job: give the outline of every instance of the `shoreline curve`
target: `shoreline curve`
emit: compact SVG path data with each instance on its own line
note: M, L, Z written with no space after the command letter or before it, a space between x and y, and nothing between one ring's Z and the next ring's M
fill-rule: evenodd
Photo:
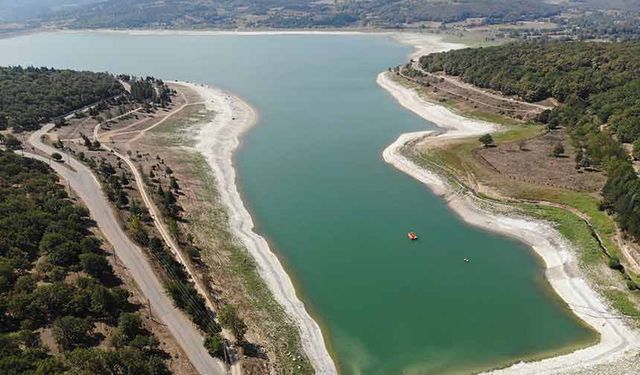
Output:
M195 148L206 160L214 175L220 200L227 209L229 227L234 235L241 241L256 262L259 273L279 303L299 329L302 346L316 372L320 374L337 374L336 366L328 351L319 325L306 310L304 303L298 298L293 284L276 255L272 251L264 238L253 231L254 225L251 215L245 207L236 184L236 172L233 165L233 155L240 143L240 137L257 123L257 113L247 102L232 94L217 88L185 82L175 82L193 90L201 97L207 109L216 113L213 120L196 126Z
M554 374L577 370L587 370L594 366L615 361L631 351L635 353L640 349L640 332L630 326L614 311L610 308L590 285L579 269L576 253L571 244L549 223L531 218L510 216L494 212L482 207L469 195L456 193L443 177L417 165L401 154L401 150L409 144L420 142L440 142L456 138L476 136L498 130L497 125L464 117L442 106L425 101L416 92L395 82L388 77L388 71L378 74L377 83L386 90L404 107L447 131L439 135L432 131L425 131L402 134L383 151L383 160L426 185L435 193L446 196L448 206L466 222L482 229L515 238L528 244L538 256L542 258L546 267L545 276L553 289L569 307L575 315L599 333L600 338L597 344L565 354L531 362L520 362L505 368L484 372L492 375L521 374Z

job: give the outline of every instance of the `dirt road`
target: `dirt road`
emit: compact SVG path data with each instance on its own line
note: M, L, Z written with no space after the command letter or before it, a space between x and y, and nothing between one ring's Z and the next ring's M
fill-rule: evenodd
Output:
M215 375L226 373L224 366L221 362L211 357L202 344L204 338L188 317L175 307L172 301L166 294L164 287L153 271L151 265L140 247L133 243L121 228L99 183L89 168L73 158L65 158L67 165L51 161L50 165L61 177L65 179L86 205L90 212L92 217L113 247L116 254L123 263L138 285L143 294L148 300L154 315L164 323L200 374ZM30 136L29 142L33 147L48 155L58 151L43 143L40 137L53 128L53 124L48 124ZM40 156L25 153L25 155L49 162L47 158Z

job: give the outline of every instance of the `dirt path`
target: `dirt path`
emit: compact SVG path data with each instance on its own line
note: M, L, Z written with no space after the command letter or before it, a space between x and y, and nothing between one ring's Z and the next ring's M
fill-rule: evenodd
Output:
M70 186L84 202L101 231L112 245L115 252L133 278L148 301L155 315L163 322L187 355L199 373L221 375L226 373L223 364L208 353L202 344L204 337L184 313L175 307L157 276L142 249L133 242L122 229L109 203L106 198L99 182L88 167L71 157L67 159L67 163L50 162L48 158L38 155L24 153L27 156L48 162L59 175L68 182ZM41 137L55 126L49 123L30 136L29 142L34 148L47 155L54 153L56 149L43 143ZM69 164L74 170L67 168L65 164Z
M183 254L179 246L171 235L155 203L151 197L143 177L134 163L127 154L123 154L114 148L108 146L105 140L120 135L138 133L126 142L128 146L143 136L148 131L162 124L173 116L189 106L203 104L202 102L190 102L183 92L180 93L184 100L184 104L179 107L172 110L168 113L160 120L153 123L143 129L126 131L139 122L137 122L122 129L114 130L100 134L100 128L104 123L99 124L94 127L93 135L93 139L101 142L103 148L111 152L125 162L131 171L134 178L137 189L140 194L144 204L148 209L154 225L165 243L177 259L186 269L195 285L198 292L205 300L207 305L211 310L216 311L215 306L210 297L210 295L190 263ZM242 373L242 369L241 362L236 358L233 362L231 369L232 374L239 375ZM223 330L223 335L228 339L234 339L228 330Z
M529 107L533 107L532 110L552 110L554 107L533 103L527 102L512 98L507 98L498 94L494 94L476 86L463 82L458 79L448 76L438 75L425 71L420 65L418 61L414 61L412 67L425 75L437 79L443 79L447 82L462 89L472 91L484 96L497 100L505 102L517 103L517 104ZM511 110L514 111L519 111L530 112L530 110ZM491 105L480 102L479 103L487 106Z

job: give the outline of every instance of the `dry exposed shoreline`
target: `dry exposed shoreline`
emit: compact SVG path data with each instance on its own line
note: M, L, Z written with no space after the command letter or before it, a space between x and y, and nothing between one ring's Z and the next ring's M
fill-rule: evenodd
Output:
M410 141L425 137L429 132L402 134L382 155L386 161L422 182L438 194L449 194L449 206L468 222L484 229L515 237L529 244L543 258L547 268L546 275L553 288L569 305L575 314L600 333L601 339L598 344L572 353L535 362L517 364L505 369L493 371L492 374L536 374L572 372L616 361L640 350L640 334L631 328L606 305L579 271L574 249L550 224L525 218L500 215L479 206L471 197L452 194L451 188L443 178L416 165L402 155L401 150ZM261 275L272 291L276 299L295 321L300 329L304 349L317 372L323 374L336 373L335 365L328 353L319 326L307 313L302 302L297 298L293 284L264 239L252 231L253 222L238 193L231 156L239 143L239 137L256 122L257 116L254 110L242 100L220 90L203 86L187 84L201 96L209 109L218 113L213 121L202 126L198 131L196 149L204 155L215 175L221 199L228 209L230 228L243 242L257 263ZM451 130L443 135L428 137L428 142L438 142L455 137L474 136L496 130L496 125L462 117L437 104L424 102L415 92L394 82L383 73L378 78L378 83L392 94L402 105L439 126ZM431 35L384 33L401 42L412 45L418 50L410 56L414 58L422 54L464 47L458 44L440 42L439 37ZM145 31L141 34L278 34L364 34L364 32L227 32L205 32Z
M465 194L457 194L443 177L417 165L403 155L402 150L408 143L423 142L436 143L455 138L476 136L497 130L497 125L465 118L437 104L426 102L415 91L405 87L389 78L387 71L378 76L377 83L391 93L401 105L440 127L451 130L437 136L429 132L404 133L382 153L384 160L423 183L438 194L447 195L448 205L467 222L483 229L516 238L530 245L543 260L547 268L545 274L555 292L564 300L575 314L600 334L600 341L595 345L568 354L533 362L522 362L507 368L488 372L492 374L558 374L570 371L585 372L593 371L595 367L634 355L640 350L640 332L632 328L609 307L589 284L579 269L575 250L551 224L523 217L508 216L494 212L478 204L477 200Z
M328 352L319 326L307 312L304 305L297 296L292 282L265 239L253 231L254 223L241 198L236 183L236 174L233 164L233 154L240 142L239 137L257 123L257 114L251 106L241 99L227 92L211 87L180 82L199 94L208 110L216 112L212 121L198 126L195 136L197 151L202 154L213 171L220 199L227 209L230 230L242 242L256 262L259 273L273 294L277 302L281 304L299 328L303 348L314 368L318 374L338 374L335 365Z

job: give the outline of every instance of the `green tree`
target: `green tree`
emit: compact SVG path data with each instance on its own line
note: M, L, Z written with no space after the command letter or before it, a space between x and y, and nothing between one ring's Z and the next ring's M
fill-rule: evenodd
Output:
M10 134L9 134L5 136L3 143L7 149L12 150L17 150L22 148L22 143L14 136Z
M149 242L149 238L147 233L144 227L141 222L139 217L132 216L129 221L129 232L132 236L135 241L143 246L147 246Z
M177 179L173 176L171 176L170 179L170 187L175 190L179 190L180 188L179 183L178 185Z
M214 334L206 336L204 340L204 345L208 352L214 357L219 358L224 360L224 342L222 338L219 334Z
M79 347L86 346L90 340L93 330L93 324L87 320L71 316L66 316L55 321L53 325L53 335L57 343L65 350L70 350Z
M84 271L93 276L99 279L101 279L112 274L113 271L111 266L107 260L104 256L93 253L85 253L80 255L80 262L82 266Z
M220 322L222 326L228 329L233 333L235 337L237 342L244 342L244 334L246 333L247 327L240 317L238 315L235 306L228 304L220 309L218 316Z
M483 144L485 148L488 147L493 144L494 141L491 135L489 134L485 134L479 138L479 141Z

